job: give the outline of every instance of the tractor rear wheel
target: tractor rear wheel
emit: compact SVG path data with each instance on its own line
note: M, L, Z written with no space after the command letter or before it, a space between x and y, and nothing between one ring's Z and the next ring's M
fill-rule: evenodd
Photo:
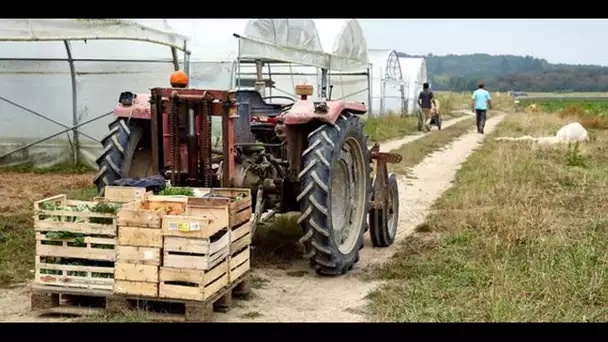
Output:
M302 226L304 235L299 241L304 244L307 259L320 275L338 275L347 273L359 259L359 251L363 246L363 235L366 230L371 192L371 171L369 153L367 146L367 138L358 117L349 113L342 113L334 125L325 124L308 135L308 147L303 153L303 169L299 175L302 192L297 197L302 213L298 221Z
M388 202L388 207L386 208L371 209L369 213L370 231L371 242L374 247L387 247L393 244L395 239L398 225L399 204L398 187L396 175L390 174L388 181L388 193L389 197Z
M149 144L145 144L146 136L144 126L136 120L128 121L119 117L109 125L110 132L102 139L103 151L96 161L99 166L99 170L93 181L96 185L101 197L104 193L105 186L110 185L116 180L124 178L139 178L146 177L151 175L151 164L152 160L151 151Z

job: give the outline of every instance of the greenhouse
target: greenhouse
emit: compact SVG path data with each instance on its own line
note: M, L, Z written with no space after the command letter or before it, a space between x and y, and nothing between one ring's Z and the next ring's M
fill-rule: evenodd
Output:
M0 44L5 52L0 61L3 73L0 79L0 103L5 117L0 144L0 165L10 165L30 162L41 168L68 161L95 166L95 160L101 149L100 139L107 134L107 125L112 119L112 111L121 92L147 93L151 87L168 85L168 75L178 68L189 73L192 87L223 89L259 89L269 102L283 102L295 98L295 85L304 83L312 84L320 96L322 84L332 85L332 99L343 99L371 104L370 112L378 114L394 111L412 111L410 105L426 75L424 60L414 63L398 57L394 50L370 50L358 21L354 19L204 19L136 19L132 20L106 19L10 19L0 21ZM325 83L323 70L328 70Z
M378 49L371 49L369 52L370 59L373 66L371 73L372 77L371 98L371 111L372 115L384 115L388 113L404 113L411 114L417 110L417 96L422 89L422 85L426 80L426 65L423 58L409 58L399 57L397 51L389 49L384 50Z
M408 113L411 113L417 110L417 101L418 95L422 89L423 83L427 82L427 68L424 58L417 58L399 57L399 63L401 67L402 77L405 84L405 95L406 101L405 107Z
M3 124L0 130L0 164L9 165L29 162L41 167L68 161L93 165L101 147L100 140L108 131L107 125L112 119L112 112L122 91L148 92L152 85L168 82L168 75L183 63L188 37L164 29L162 20L138 20L68 19L5 19L0 22L0 46L3 52L0 62L0 110L3 116Z

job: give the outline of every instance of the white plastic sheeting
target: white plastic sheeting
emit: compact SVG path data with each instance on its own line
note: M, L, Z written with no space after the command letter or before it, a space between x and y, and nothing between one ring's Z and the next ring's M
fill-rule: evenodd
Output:
M362 31L356 20L347 20L341 27L330 48L322 44L314 21L302 19L207 19L203 20L173 19L9 19L0 21L0 44L3 54L0 58L0 111L5 122L0 129L0 155L112 111L121 91L147 93L151 87L167 85L169 75L174 69L170 47L183 48L185 40L192 54L190 68L191 86L224 89L235 86L235 74L239 69L243 77L247 72L254 78L255 66L247 64L236 65L235 60L240 54L241 60L259 59L292 63L267 63L263 68L276 84L274 90L268 89L267 95L292 95L296 84L306 83L320 86L320 67L341 71L362 71L368 62L365 55L367 48ZM64 133L48 141L39 143L3 159L2 164L32 162L39 166L47 166L71 159L71 134ZM101 149L98 141L107 133L107 124L114 118L107 116L79 128L80 161L94 166L94 162ZM73 119L72 74L64 41L68 40L75 73L77 116ZM366 80L361 79L351 85L352 89L366 89ZM341 82L333 89L348 88L349 82ZM368 102L365 94L359 101ZM43 119L32 112L49 117ZM178 59L183 60L183 54L178 53ZM233 33L240 35L240 39L234 38Z
M369 103L370 99L370 86L367 73L371 67L371 61L368 54L367 43L364 33L359 23L356 19L315 19L315 23L321 39L324 50L332 55L331 60L330 84L333 85L332 94L332 99L341 99L358 102Z
M181 48L188 38L165 29L162 21L158 21L151 27L145 26L152 21L85 19L7 19L0 22L0 111L4 123L0 127L0 155L62 131L76 124L85 122L113 110L121 91L148 92L150 87L168 83L168 75L174 70L170 47ZM14 164L30 162L40 166L47 166L70 160L73 156L70 145L72 134L64 133L54 138L10 155L2 160L2 164ZM111 115L78 128L81 161L93 166L102 146L98 142L107 132L107 125L113 119ZM76 86L76 119L73 114L72 77L66 44L62 39L81 39L68 42L74 67ZM48 117L48 119L38 116L32 112Z
M278 95L294 97L295 86L300 83L313 84L318 91L320 84L320 68L338 71L363 71L368 67L367 46L361 28L356 20L310 19L258 19L254 20L240 19L167 19L168 23L173 30L192 37L190 48L192 52L191 61L191 74L192 86L201 87L234 87L238 85L235 79L239 73L242 78L255 79L255 65L244 63L236 65L237 57L243 62L258 59L267 61L263 69L263 76L274 81L274 89L267 88L266 96ZM241 38L237 40L232 34L238 34ZM365 79L363 89L367 88Z
M315 19L314 21L320 36L321 42L325 52L331 54L330 66L328 69L335 71L364 71L368 68L370 63L367 44L364 33L359 23L356 19Z
M411 113L417 110L417 99L418 95L422 89L423 83L427 82L427 67L424 58L411 58L399 57L399 63L401 67L402 78L406 85L406 103L407 111Z
M383 115L389 112L398 113L402 112L405 107L405 97L404 84L401 75L401 71L399 63L399 59L395 50L387 50L373 49L368 52L373 65L372 73L372 99L371 112L373 116Z
M413 114L417 109L417 97L422 88L423 83L427 82L427 73L426 64L423 58L407 58L399 57L395 50L387 50L373 49L368 52L373 65L372 74L372 104L371 109L372 115L383 115L389 112L396 113L402 113Z

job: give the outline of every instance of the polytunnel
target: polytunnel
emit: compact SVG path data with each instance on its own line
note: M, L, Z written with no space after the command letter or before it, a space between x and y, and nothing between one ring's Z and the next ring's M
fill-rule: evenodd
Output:
M111 114L117 102L119 94L124 91L147 93L152 86L168 83L168 75L179 68L180 61L185 55L187 37L170 31L161 20L79 19L5 19L0 21L0 70L0 111L3 117L3 124L0 128L0 163L4 165L27 163L43 167L71 160L93 166L101 148L100 140L108 131L107 125L112 119Z
M376 49L371 49L369 52L370 59L373 65L372 72L372 96L370 112L374 115L383 115L388 112L403 113L406 111L405 85L402 78L402 73L398 55L396 51L388 49L384 50Z
M263 93L265 97L284 96L294 99L295 85L302 83L313 84L319 96L323 77L321 69L344 71L366 70L368 63L365 41L358 23L353 20L338 20L338 26L334 20L326 26L328 20L292 19L207 19L203 20L185 19L168 19L169 25L176 31L191 37L192 58L190 68L192 87L239 88L254 88L257 79L263 81L264 87ZM323 42L319 37L331 37L331 43ZM319 22L325 31L318 31ZM359 88L367 89L367 84Z
M401 67L402 74L402 78L405 84L405 88L406 106L407 112L411 113L417 110L417 101L418 95L422 89L424 83L427 82L427 68L424 58L400 57L399 59L399 63Z
M324 50L331 55L330 64L331 66L328 84L333 85L332 96L333 99L340 99L366 103L371 103L371 81L370 74L371 66L366 39L358 20L354 19L316 19L315 23L317 27Z
M294 99L295 84L302 83L318 85L317 68L326 68L329 64L329 55L323 51L314 22L307 19L259 19L253 20L241 19L168 19L169 26L174 30L192 38L190 46L192 53L190 65L191 86L199 88L254 88L258 79L264 82L265 88L262 93L267 96L286 96Z

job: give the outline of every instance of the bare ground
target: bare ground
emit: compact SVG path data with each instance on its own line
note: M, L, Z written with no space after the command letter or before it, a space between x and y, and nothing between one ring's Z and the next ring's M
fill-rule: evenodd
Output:
M484 138L473 130L464 135L442 150L433 153L412 169L408 177L400 176L399 181L400 203L400 223L395 244L389 248L373 249L368 238L365 242L366 248L362 249L361 260L353 271L345 276L334 278L319 277L310 271L306 263L302 261L294 263L289 269L254 269L254 276L260 285L254 291L253 297L247 301L236 301L237 305L228 313L216 313L215 321L241 322L256 321L293 322L358 322L371 320L365 315L366 295L377 286L378 282L367 281L362 279L366 267L382 263L392 256L398 245L418 224L422 223L431 205L450 185L462 162L469 156ZM13 289L0 290L0 321L58 321L57 318L38 317L29 311L29 292L25 286ZM404 144L421 138L423 134L414 136L383 144L383 150L392 150ZM502 119L501 115L491 118L486 125L486 133L491 132ZM447 121L445 127L468 117ZM64 317L61 321L69 320Z

